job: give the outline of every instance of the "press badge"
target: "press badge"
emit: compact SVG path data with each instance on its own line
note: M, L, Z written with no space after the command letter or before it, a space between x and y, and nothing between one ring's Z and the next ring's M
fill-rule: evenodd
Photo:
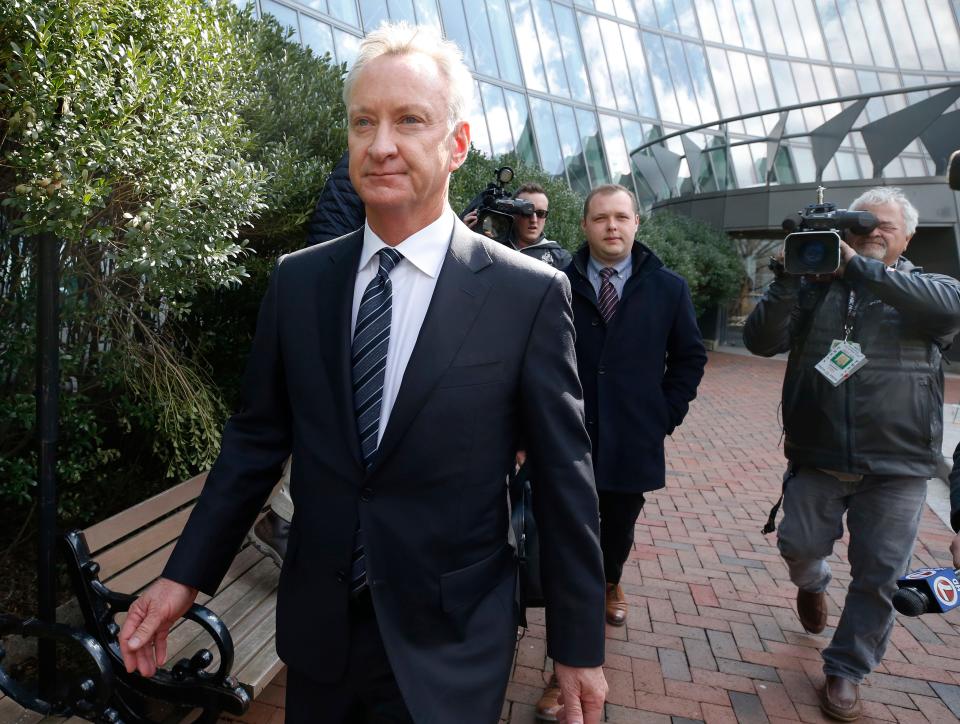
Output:
M842 340L832 340L830 352L814 367L835 387L841 384L867 363L867 359L861 351L860 345L856 343Z

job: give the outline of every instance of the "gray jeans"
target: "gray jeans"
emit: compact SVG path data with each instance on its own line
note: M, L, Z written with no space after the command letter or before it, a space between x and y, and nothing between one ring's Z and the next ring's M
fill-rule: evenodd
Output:
M824 592L831 580L831 572L825 558L831 554L835 543L843 534L843 516L846 512L850 538L848 550L851 579L842 613L831 643L822 653L825 674L836 675L858 683L881 662L894 622L892 600L897 578L903 575L909 565L926 494L926 478L867 476L859 482L844 482L814 468L800 468L787 483L784 498L784 517L778 529L778 547L789 568L791 580L799 588L809 592Z

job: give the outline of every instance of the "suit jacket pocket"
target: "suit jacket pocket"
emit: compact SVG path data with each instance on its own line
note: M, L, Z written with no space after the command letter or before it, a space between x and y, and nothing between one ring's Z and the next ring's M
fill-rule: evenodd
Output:
M506 543L499 550L481 560L462 568L442 574L440 578L441 606L445 612L451 612L461 607L474 604L506 576L513 569L514 555L513 548Z
M440 388L480 385L500 381L503 367L501 360L487 363L459 366L451 366L441 378L439 384Z

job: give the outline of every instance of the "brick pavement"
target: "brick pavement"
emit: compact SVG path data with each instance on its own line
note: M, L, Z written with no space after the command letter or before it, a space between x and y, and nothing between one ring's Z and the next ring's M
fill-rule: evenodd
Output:
M660 724L742 722L824 721L817 706L817 688L823 684L819 651L830 639L849 580L845 537L835 548L828 629L820 636L805 634L794 613L795 591L775 548L775 537L759 533L778 492L783 465L777 409L784 362L712 352L700 394L684 424L667 443L667 488L650 495L638 525L635 549L625 569L623 585L632 607L626 628L607 628L606 674L610 689L606 710L606 721ZM862 687L866 722L951 722L960 720L960 613L898 620L884 662ZM501 721L513 724L533 723L533 707L549 674L542 613L534 611L530 627L520 641ZM925 510L914 562L916 566L948 563L951 533L930 510ZM282 673L242 720L250 724L281 724L284 677Z

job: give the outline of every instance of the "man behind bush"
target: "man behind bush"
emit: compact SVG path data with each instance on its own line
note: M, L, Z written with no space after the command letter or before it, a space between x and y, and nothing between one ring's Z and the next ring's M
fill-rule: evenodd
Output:
M833 638L823 653L825 679L820 708L831 718L849 722L860 717L859 684L881 661L895 620L891 601L897 579L909 565L926 491L926 481L934 474L941 451L943 389L942 352L960 328L960 283L947 276L925 273L902 256L917 226L918 212L898 188L873 188L856 199L850 208L872 212L880 223L867 235L849 234L841 246L841 268L825 280L790 276L774 263L776 278L745 324L744 342L753 353L766 356L789 351L782 396L786 456L789 462L784 485L784 517L778 531L778 547L798 588L797 609L802 626L810 633L821 633L827 624L826 590L832 577L826 559L843 533L843 514L847 513L851 583ZM817 368L843 340L856 344L865 359L863 366L835 386Z

